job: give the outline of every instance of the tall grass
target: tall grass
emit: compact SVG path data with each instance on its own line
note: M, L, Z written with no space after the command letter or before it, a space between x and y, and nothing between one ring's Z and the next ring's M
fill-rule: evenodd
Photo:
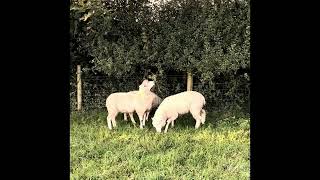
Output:
M106 128L106 113L98 111L89 113L72 113L71 116L71 173L70 175L71 179L159 179L249 179L249 148L250 144L249 137L249 118L232 118L220 119L212 113L208 113L206 123L197 130L194 129L195 122L190 115L186 115L181 117L176 121L174 129L170 127L167 134L160 134L156 133L149 120L145 129L139 129L139 127L134 127L129 120L128 122L123 121L122 116L118 115L118 128L111 131Z

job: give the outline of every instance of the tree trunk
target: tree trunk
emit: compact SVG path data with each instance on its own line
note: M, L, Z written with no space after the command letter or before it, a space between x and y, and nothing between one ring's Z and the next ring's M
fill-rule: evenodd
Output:
M192 91L193 85L193 80L192 73L191 72L187 72L187 91Z
M77 65L77 110L80 111L81 111L82 107L82 89L81 74L81 66L79 65Z

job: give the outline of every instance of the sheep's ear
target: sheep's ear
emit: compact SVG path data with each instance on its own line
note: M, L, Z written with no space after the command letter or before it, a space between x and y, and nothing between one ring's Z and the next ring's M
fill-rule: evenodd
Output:
M148 82L148 80L144 80L141 84L141 86L147 87L148 85L149 80Z
M147 86L148 90L152 90L150 89L155 85L154 81L149 81Z

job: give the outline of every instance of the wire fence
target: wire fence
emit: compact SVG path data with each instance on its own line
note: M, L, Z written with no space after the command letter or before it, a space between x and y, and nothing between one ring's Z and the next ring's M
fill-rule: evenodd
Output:
M235 108L249 113L250 109L250 92L249 83L242 84L237 86L229 82L217 83L211 84L193 80L193 90L202 93L206 99L206 109L210 111L225 110ZM112 78L108 76L102 75L89 76L84 73L81 78L82 84L82 110L86 111L100 109L105 109L105 103L106 99L111 93L118 92L125 92L137 90L139 85L142 81L141 79L127 77L120 79ZM168 96L182 92L187 90L187 83L186 76L172 74L174 75L168 75L160 80L156 80L156 84L153 90L157 95L163 99ZM76 79L74 76L71 80L70 102L71 110L75 111L77 107L77 86Z

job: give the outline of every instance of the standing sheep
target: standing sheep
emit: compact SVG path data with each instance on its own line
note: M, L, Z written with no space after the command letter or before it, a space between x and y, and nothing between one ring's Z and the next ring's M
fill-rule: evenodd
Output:
M148 95L150 95L152 99L152 105L146 107L146 111L144 115L143 116L143 126L145 126L145 121L148 121L149 114L151 110L159 106L162 100L161 98L154 93L152 92L148 93ZM129 93L138 94L139 91L129 91L131 92L127 92ZM127 121L127 113L124 113L124 120Z
M143 128L143 118L144 114L148 108L148 107L152 105L152 98L150 95L150 89L154 86L154 82L152 81L148 82L146 79L139 87L139 89L138 93L122 92L114 93L108 96L106 100L106 105L108 112L107 121L109 130L113 128L111 126L116 127L116 122L115 118L119 112L125 113L129 113L132 123L135 124L135 122L133 118L133 112L136 111L139 117L140 121L140 128Z
M184 91L186 92L179 93L175 95L170 96L164 99L157 109L153 118L152 119L152 123L154 127L155 127L157 132L161 132L161 129L166 125L164 132L166 133L168 129L169 124L172 123L172 127L174 120L179 117L177 116L180 115L185 114L189 112L191 113L196 122L195 128L198 129L200 125L200 123L204 124L205 120L206 113L203 107L205 104L205 99L203 95L195 91Z
M149 121L148 120L149 114L151 110L152 109L157 107L161 104L162 100L160 97L153 93L153 98L152 105L150 109L147 109L146 116L145 115L145 120Z
M147 85L147 90L142 90L140 89L144 87L143 86L141 87L140 85L138 93L136 95L137 97L135 103L135 110L139 118L140 122L140 128L144 128L142 127L145 126L145 120L148 113L152 107L153 103L155 97L154 96L155 94L149 90L154 86L154 82L152 81L149 82L152 84Z

